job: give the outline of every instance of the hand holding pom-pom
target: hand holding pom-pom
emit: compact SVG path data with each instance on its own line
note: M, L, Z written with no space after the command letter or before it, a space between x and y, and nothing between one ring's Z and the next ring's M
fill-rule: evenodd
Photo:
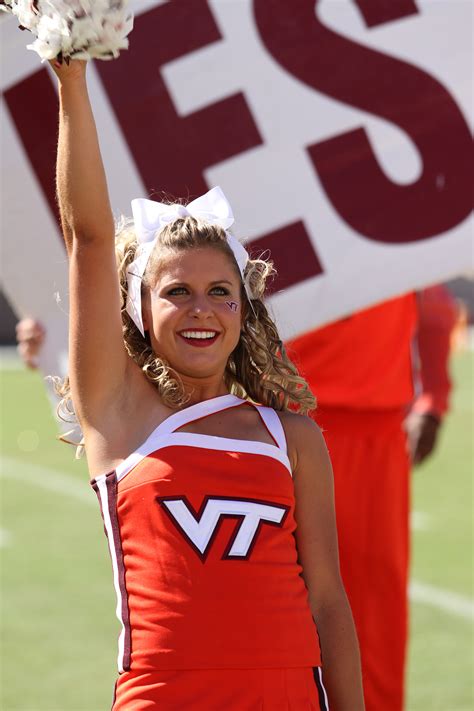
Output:
M133 15L126 11L127 0L0 0L0 9L13 13L17 17L22 29L29 29L37 38L28 48L36 51L43 60L56 60L68 63L70 59L81 59L86 60L91 58L110 59L118 57L121 50L128 48L128 35L133 27Z
M58 78L61 85L63 85L85 81L87 65L87 61L83 60L74 60L73 62L67 61L61 61L58 59L50 60L50 65Z

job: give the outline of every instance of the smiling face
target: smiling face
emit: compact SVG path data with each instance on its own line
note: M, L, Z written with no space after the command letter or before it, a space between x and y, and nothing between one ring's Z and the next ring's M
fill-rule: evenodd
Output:
M146 290L143 299L143 320L145 329L149 334L152 348L156 354L162 357L186 380L199 379L222 380L229 356L238 344L241 327L241 280L236 267L228 256L218 249L210 247L201 247L178 251L166 250L160 261L159 269L151 287Z

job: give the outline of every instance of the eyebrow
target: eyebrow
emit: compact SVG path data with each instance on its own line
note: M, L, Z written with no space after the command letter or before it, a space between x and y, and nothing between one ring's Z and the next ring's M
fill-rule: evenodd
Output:
M211 286L221 284L228 284L232 286L232 282L228 281L229 280L221 279L223 280L218 280L210 282L209 285ZM181 286L190 286L188 283L179 281L173 281L168 284L165 285L168 286L172 286L170 285Z

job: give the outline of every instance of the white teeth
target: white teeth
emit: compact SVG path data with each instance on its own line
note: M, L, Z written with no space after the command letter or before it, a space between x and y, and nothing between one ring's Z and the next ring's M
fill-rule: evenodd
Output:
M217 335L215 331L186 331L181 333L181 335L186 338L201 339L208 339L213 338Z

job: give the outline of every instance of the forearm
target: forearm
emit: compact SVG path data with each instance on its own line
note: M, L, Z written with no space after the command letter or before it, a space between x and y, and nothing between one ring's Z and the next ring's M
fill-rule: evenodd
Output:
M60 78L59 88L60 108L57 168L57 192L65 240L69 251L74 236L85 240L108 239L114 232L114 225L95 123L88 95L85 74L77 72L75 76Z
M323 678L329 701L330 711L363 711L364 706L360 659L358 644L351 611L343 589L339 596L330 603L313 609L313 613L317 623L322 655L323 671Z
M449 370L449 358L451 347L451 335L458 317L458 307L457 303L447 288L442 285L437 285L426 289L418 294L418 348L420 359L420 373L423 392L412 405L412 411L421 414L430 413L440 419L448 411L451 382Z

